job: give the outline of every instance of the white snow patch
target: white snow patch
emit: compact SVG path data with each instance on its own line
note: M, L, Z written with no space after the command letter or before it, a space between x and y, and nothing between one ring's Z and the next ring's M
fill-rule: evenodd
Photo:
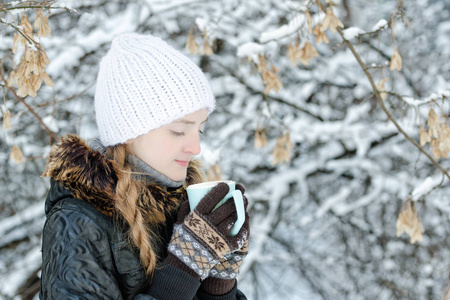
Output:
M388 24L386 20L385 19L381 19L372 27L372 31L376 31L387 27Z
M202 31L203 33L203 31L208 29L207 25L207 21L203 18L196 18L195 22L200 31Z
M336 206L337 204L342 202L349 197L352 191L349 187L343 187L338 193L328 198L324 203L317 211L315 215L316 219L321 217L328 211L332 208Z
M24 210L19 212L11 217L5 218L0 221L0 236L4 236L8 231L14 229L12 228L18 227L25 222L32 220L44 215L44 205L41 203L37 203Z
M258 60L258 55L264 53L264 46L260 44L251 42L248 42L238 47L237 52L237 56L241 58L248 58L256 63L260 62Z
M42 119L43 123L51 130L54 132L58 132L59 131L59 127L57 121L52 115L48 115Z
M261 43L265 43L272 40L277 40L290 35L297 32L305 23L305 19L304 14L297 14L288 24L281 26L281 27L271 31L261 33L260 39L259 39Z
M15 267L12 269L17 270L6 276L5 276L0 284L0 289L4 295L10 296L10 297L14 296L16 292L23 283L28 279L29 275L41 266L42 258L41 253L41 249L40 245L39 245L28 252L26 256L19 259L14 263Z
M423 196L427 194L433 189L441 183L442 179L442 177L434 177L436 178L427 177L423 183L421 185L414 189L411 196L413 201L417 201L419 199Z
M350 27L344 30L343 29L344 38L347 40L351 40L358 37L358 35L365 33L365 31L357 27Z

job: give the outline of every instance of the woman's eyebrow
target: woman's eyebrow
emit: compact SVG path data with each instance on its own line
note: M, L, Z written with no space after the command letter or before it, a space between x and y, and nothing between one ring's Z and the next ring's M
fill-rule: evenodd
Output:
M189 125L193 125L197 123L196 122L187 120L185 119L180 119L173 122L176 123L180 123ZM205 119L201 124L202 124L208 121L209 117Z

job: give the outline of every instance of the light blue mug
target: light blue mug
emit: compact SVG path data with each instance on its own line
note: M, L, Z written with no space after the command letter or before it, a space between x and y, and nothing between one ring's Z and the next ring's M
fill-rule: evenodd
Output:
M239 231L244 223L245 219L245 212L242 192L235 188L235 181L211 181L202 183L191 185L186 188L187 193L191 211L195 209L198 204L205 195L212 190L212 188L221 182L228 184L230 190L224 198L214 207L213 211L228 200L233 197L236 208L237 214L237 220L234 225L229 235L235 236Z

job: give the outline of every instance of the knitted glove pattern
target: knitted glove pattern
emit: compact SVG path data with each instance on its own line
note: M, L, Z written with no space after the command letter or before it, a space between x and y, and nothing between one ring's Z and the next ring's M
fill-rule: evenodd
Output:
M242 264L243 260L248 253L248 239L241 250L227 254L219 260L218 264L211 268L209 273L209 277L214 277L220 279L232 279L236 278L239 273L239 268Z
M243 260L248 253L249 243L249 233L247 239L241 249L237 251L225 254L225 257L220 258L219 263L210 270L209 277L212 277L220 279L232 279L236 278L239 273L239 268L242 264ZM247 212L248 203L248 199L244 196L244 206L246 213L246 220L249 220L249 216ZM240 184L236 184L236 189L239 189L242 193L244 195L245 191L244 187Z
M228 201L215 210L212 211L219 201L225 197L229 190L228 184L221 183L216 186L204 197L193 211L188 214L181 223L181 221L189 208L187 201L183 203L178 214L178 220L174 227L174 232L168 248L169 252L176 257L199 276L201 280L205 279L212 268L228 253L234 252L241 249L244 245L248 238L249 232L249 223L247 218L243 226L236 236L228 236L236 218L236 209L233 201Z

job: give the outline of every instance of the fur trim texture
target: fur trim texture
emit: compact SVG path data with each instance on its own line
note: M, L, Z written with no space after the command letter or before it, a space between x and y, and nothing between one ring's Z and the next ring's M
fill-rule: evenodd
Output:
M87 201L96 207L99 211L108 216L116 216L120 215L114 205L116 197L116 188L117 182L120 177L120 171L113 161L109 159L99 152L90 148L86 142L76 135L68 135L60 139L62 140L53 146L49 157L47 166L43 176L47 176L52 178L68 189L75 198L81 199ZM185 198L185 189L188 185L204 181L204 174L201 169L201 163L197 160L192 160L188 168L186 180L182 187L175 189L168 189L153 183L148 184L146 190L139 198L137 203L145 219L146 223L157 223L165 221L165 213L172 211L178 207L181 199Z

